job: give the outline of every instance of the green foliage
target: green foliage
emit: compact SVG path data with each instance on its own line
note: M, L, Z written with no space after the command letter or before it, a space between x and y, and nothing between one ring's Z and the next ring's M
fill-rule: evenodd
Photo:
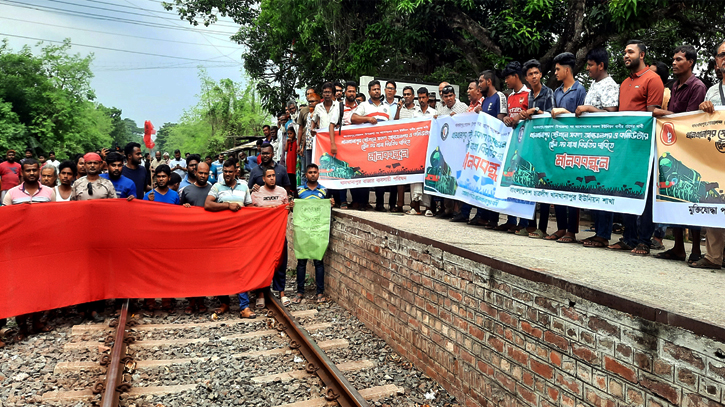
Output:
M552 59L561 52L573 52L577 57L577 68L583 69L587 50L604 46L619 53L628 38L641 38L656 44L652 57L667 60L672 57L665 52L683 43L693 44L701 52L710 51L725 31L725 16L720 2L664 0L471 0L338 0L323 2L312 0L245 0L235 9L225 0L175 0L167 9L176 8L182 17L193 23L214 21L217 14L232 17L241 27L233 39L245 46L245 68L256 84L266 109L274 114L293 95L295 89L337 79L356 79L362 75L423 81L442 80L461 84L484 69L502 68L506 61L517 60L523 62L531 58L539 58L545 75L553 70Z
M133 138L126 128L121 118L121 109L109 108L94 102L95 95L89 83L93 75L90 69L93 54L84 57L78 54L70 54L70 40L66 39L63 44L41 46L36 56L28 45L16 52L9 48L6 40L0 46L0 151L10 147L22 151L27 147L35 149L37 153L55 151L60 159L115 144L122 145Z
M185 111L179 123L166 123L157 131L156 142L158 149L170 152L178 148L183 152L193 152L205 155L212 155L235 146L235 138L261 135L263 126L268 120L268 116L264 112L259 99L256 95L253 85L244 86L229 79L223 79L217 82L211 79L203 69L199 73L201 84L201 93L197 95L198 101L197 105Z

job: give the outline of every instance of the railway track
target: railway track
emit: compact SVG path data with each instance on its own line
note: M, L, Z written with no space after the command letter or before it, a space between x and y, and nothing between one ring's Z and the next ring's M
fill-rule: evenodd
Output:
M69 359L57 363L52 371L65 384L56 390L42 393L42 405L160 406L173 405L231 405L285 407L320 406L369 406L368 402L406 396L406 383L395 383L390 376L377 372L377 366L392 360L400 364L400 372L410 371L411 367L388 350L368 359L346 339L340 337L340 321L334 318L319 322L317 309L289 311L268 295L267 308L255 319L238 319L230 315L214 320L201 315L189 322L157 323L158 319L130 313L125 303L118 319L109 324L76 325L71 328L70 340L63 345L64 354L70 355ZM325 352L332 352L343 357L335 356L336 365ZM423 405L424 399L419 397L410 406ZM346 377L357 382L358 390Z

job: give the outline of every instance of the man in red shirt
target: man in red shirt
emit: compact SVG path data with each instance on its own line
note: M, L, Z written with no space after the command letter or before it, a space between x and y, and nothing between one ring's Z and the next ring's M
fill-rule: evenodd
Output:
M631 75L620 85L619 100L619 111L634 111L653 112L661 107L663 99L664 85L658 74L650 70L644 61L646 50L645 44L637 40L632 40L627 43L623 59ZM636 255L649 255L654 226L652 218L652 193L648 190L645 208L641 216L624 214L624 230L622 240L607 247L611 250L627 250ZM652 186L648 179L647 185Z
M22 183L22 178L21 165L15 161L16 157L16 152L12 149L7 151L6 157L7 161L0 163L0 184L1 182L0 203L3 199L8 190Z

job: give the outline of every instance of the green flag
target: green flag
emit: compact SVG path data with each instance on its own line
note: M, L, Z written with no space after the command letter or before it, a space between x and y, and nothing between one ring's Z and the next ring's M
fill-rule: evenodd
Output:
M294 225L294 248L296 259L305 259L322 260L328 245L329 241L331 214L331 204L329 199L322 200L314 199L303 200L297 199L294 204L293 227Z

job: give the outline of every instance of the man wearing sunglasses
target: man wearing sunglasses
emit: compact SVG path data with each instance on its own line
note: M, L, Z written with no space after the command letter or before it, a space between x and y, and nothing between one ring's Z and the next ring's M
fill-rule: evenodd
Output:
M99 154L95 153L88 153L83 156L85 163L86 175L78 179L73 183L71 197L71 201L84 201L98 199L116 199L116 192L114 186L110 180L100 177L102 166L102 160Z

